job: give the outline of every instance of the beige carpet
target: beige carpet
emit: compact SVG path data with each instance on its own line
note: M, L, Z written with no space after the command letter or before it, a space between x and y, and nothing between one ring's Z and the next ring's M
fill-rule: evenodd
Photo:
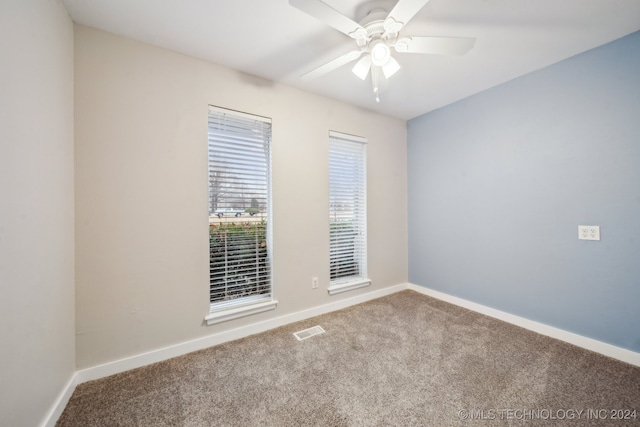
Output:
M403 292L146 367L79 385L58 422L58 426L468 426L640 426L640 406L640 369L410 291ZM292 333L315 325L323 326L326 333L298 342ZM628 420L613 420L615 416L628 416Z

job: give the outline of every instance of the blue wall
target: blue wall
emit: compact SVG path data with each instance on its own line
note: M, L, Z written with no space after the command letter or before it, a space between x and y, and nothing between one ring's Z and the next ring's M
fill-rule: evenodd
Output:
M640 351L640 31L626 37L496 87L410 121L408 127L409 247L409 282L635 351ZM600 225L601 242L578 240L577 225Z

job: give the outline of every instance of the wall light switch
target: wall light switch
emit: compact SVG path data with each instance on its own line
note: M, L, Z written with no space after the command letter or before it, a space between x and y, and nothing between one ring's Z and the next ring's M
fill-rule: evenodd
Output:
M578 235L579 240L593 240L600 241L600 231L599 226L578 226L579 232L579 237Z

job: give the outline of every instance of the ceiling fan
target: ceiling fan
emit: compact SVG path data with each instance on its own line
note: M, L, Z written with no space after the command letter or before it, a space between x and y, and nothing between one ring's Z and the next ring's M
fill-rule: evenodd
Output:
M445 55L463 55L473 47L476 38L462 37L401 36L400 31L430 0L399 0L388 14L384 6L385 2L375 1L368 3L370 8L359 24L320 0L289 0L290 5L314 17L355 40L357 49L336 58L302 75L301 79L308 80L316 78L358 59L351 71L364 81L370 71L373 91L379 103L379 81L381 73L387 80L400 69L400 65L391 52L392 47L397 53L411 53Z

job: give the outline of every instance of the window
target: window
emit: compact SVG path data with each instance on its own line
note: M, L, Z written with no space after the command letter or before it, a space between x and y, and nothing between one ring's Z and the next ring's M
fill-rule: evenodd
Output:
M330 280L329 293L333 294L369 285L371 281L367 278L366 187L366 138L359 137L331 131L329 135L330 221Z
M206 317L208 325L275 308L277 302L273 300L271 272L271 223L270 219L271 155L271 119L210 106L208 120L208 181L209 203L210 281L210 314Z

